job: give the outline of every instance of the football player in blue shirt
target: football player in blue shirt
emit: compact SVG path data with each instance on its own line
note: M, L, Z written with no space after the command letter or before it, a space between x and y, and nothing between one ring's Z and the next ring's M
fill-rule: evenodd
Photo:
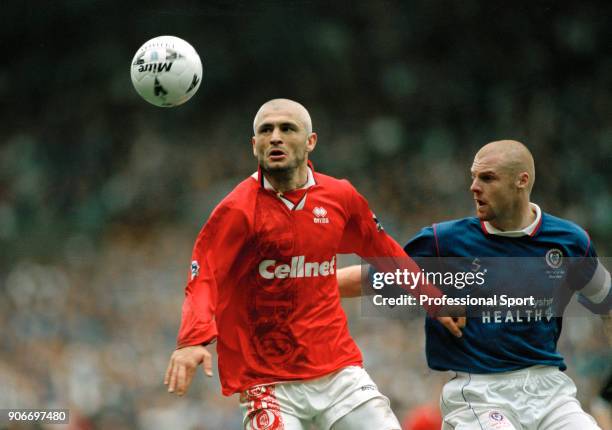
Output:
M577 429L586 430L599 429L593 418L583 411L576 397L576 387L572 380L562 372L566 366L556 347L561 330L561 315L572 294L561 294L561 289L579 290L579 301L594 313L601 314L609 338L612 331L609 316L612 300L610 274L598 260L590 238L584 230L571 222L546 213L529 200L535 177L534 161L530 152L521 142L504 140L488 143L477 152L471 168L472 178L471 190L476 206L476 216L432 225L423 229L405 245L405 251L412 257L431 257L456 264L457 258L467 258L480 270L483 265L493 265L500 260L505 264L518 262L518 268L510 276L493 272L487 281L498 293L507 288L530 291L541 299L535 307L468 312L468 324L462 317L463 335L458 338L450 334L434 319L426 317L426 354L429 367L435 370L454 371L455 375L443 388L440 404L443 416L443 429L529 429L538 430ZM346 296L361 295L362 270L358 265L337 271L341 295ZM564 259L577 268L573 271L578 274L572 282L559 285L570 276L570 269L560 282L559 275Z

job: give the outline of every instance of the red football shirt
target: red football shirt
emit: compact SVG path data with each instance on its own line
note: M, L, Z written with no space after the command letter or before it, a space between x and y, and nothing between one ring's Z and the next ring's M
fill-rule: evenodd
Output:
M178 347L207 343L216 338L222 391L226 395L245 390L255 385L283 381L311 379L330 373L346 366L363 364L361 353L349 333L346 316L341 306L336 276L336 253L355 253L363 257L401 257L405 268L406 257L402 248L380 228L365 200L348 181L337 179L309 170L309 188L290 193L285 197L267 187L260 171L239 184L215 209L199 234L193 250L191 273L186 289L178 340ZM410 270L419 270L410 259Z

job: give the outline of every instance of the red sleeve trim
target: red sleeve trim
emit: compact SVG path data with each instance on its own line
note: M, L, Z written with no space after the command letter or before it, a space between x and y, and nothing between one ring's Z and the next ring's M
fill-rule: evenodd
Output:
M590 236L587 231L583 229L586 235L588 240L584 256L585 258L588 254L591 242L591 240Z
M543 216L541 215L539 220L538 223L533 231L533 232L528 236L533 237L538 233L542 223Z
M433 226L433 230L435 243L436 251L437 256L440 257L440 252L438 240L437 229L437 224L434 223L432 226Z

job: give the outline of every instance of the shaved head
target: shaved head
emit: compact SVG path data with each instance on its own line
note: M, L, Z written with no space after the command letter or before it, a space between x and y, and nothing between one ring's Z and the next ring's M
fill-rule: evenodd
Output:
M294 101L287 99L273 99L263 104L256 114L253 123L254 134L251 140L253 152L263 173L277 192L284 192L300 188L308 181L308 154L313 151L317 142L317 134L312 131L311 117L305 107Z
M305 107L299 103L292 100L279 98L268 101L262 105L256 114L254 119L253 126L254 134L256 131L257 127L261 122L264 116L268 114L281 113L288 113L301 123L308 134L312 133L312 122L309 113Z
M513 176L517 176L525 172L529 175L529 183L527 187L528 194L530 193L534 183L535 177L535 168L533 156L527 147L520 142L513 140L500 140L488 143L479 150L475 156L475 160L488 160L495 163L501 169Z
M482 221L489 222L494 227L503 231L513 231L525 228L536 220L536 212L530 203L530 193L532 189L535 177L534 160L529 150L522 143L512 140L501 140L488 143L479 150L475 156L471 169L472 181L470 188L475 201L477 217Z

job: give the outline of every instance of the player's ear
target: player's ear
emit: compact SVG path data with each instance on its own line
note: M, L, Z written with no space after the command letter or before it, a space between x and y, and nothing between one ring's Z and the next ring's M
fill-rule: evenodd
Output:
M310 133L307 139L307 146L306 148L307 152L312 152L316 146L318 137L316 133L312 132L314 133Z
M518 176L516 182L517 188L522 189L527 189L529 186L530 176L528 172L520 172Z
M256 146L255 147L256 141L254 135L251 140L252 144L253 155L256 157L257 157Z

